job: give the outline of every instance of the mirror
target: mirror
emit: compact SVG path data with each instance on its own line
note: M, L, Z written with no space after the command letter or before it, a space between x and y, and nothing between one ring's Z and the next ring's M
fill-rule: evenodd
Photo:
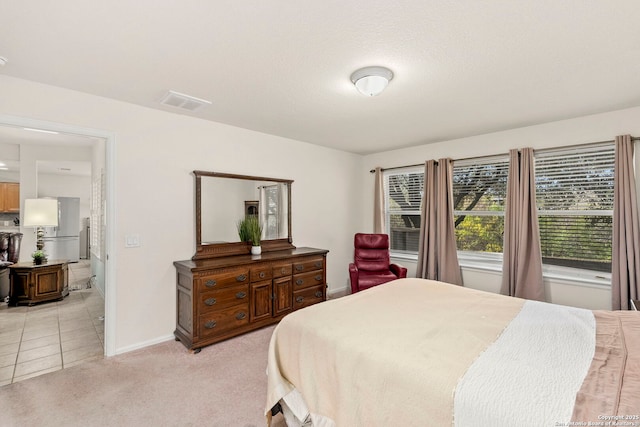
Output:
M291 188L292 180L200 171L194 171L196 194L196 252L192 260L250 253L250 244L240 241L237 230L237 222L248 215L257 215L263 227L262 243L261 244L263 252L293 248L291 234Z

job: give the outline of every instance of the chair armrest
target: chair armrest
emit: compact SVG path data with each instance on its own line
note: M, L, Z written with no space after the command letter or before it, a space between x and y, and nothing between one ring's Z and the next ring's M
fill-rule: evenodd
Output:
M353 263L349 263L349 272L351 288L351 293L353 294L357 292L358 292L358 270L357 266Z
M394 274L399 278L406 278L407 274L407 268L403 267L402 265L396 264L390 264L389 267L390 271Z

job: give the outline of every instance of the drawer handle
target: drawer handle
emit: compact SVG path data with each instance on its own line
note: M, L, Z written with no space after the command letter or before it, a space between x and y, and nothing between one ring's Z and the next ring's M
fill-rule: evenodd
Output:
M315 296L319 298L322 297L323 294L322 291L317 291L315 294Z
M315 264L315 265L317 268L321 268L323 264L322 261L317 261Z
M315 276L315 280L317 281L321 281L322 279L322 275L319 274Z
M204 302L207 306L211 306L215 304L217 302L215 298L209 298L204 301Z
M283 267L281 270L281 274L286 274L287 272L286 268Z
M205 286L209 287L210 288L216 285L216 280L215 280L210 279L205 282Z
M247 294L244 292L239 292L236 294L236 298L239 299L245 298Z
M297 279L296 282L296 284L300 286L301 285L305 282L304 281L303 279Z
M217 322L212 320L209 320L204 324L205 328L209 329L213 329L216 326Z
M244 274L242 274L238 276L237 275L236 279L238 282L242 282L246 280L247 278L248 277Z
M237 320L241 320L245 318L246 317L246 313L244 312L240 312L235 316Z
M265 276L265 272L260 272L259 275L260 278L264 278Z
M295 267L296 271L302 271L304 268L304 266L302 265L296 265Z
M302 303L304 301L304 297L300 296L299 295L296 299L297 304L298 303Z

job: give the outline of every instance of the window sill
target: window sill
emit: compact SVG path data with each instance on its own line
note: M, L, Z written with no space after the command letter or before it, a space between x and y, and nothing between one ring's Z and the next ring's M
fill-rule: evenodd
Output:
M607 273L581 269L547 265L543 265L543 279L555 281L570 285L590 287L602 289L611 287L611 274ZM458 253L459 263L462 269L491 272L501 274L502 272L502 254L480 254ZM417 254L412 254L392 253L391 258L400 261L406 261L417 262Z

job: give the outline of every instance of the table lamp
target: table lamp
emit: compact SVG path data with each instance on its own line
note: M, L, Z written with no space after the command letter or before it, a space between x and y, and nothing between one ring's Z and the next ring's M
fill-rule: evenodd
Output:
M44 227L58 226L58 203L57 199L52 199L41 198L37 199L25 199L24 210L24 215L23 226L28 227L36 227L36 237L37 235L36 246L37 250L43 251L44 247Z

